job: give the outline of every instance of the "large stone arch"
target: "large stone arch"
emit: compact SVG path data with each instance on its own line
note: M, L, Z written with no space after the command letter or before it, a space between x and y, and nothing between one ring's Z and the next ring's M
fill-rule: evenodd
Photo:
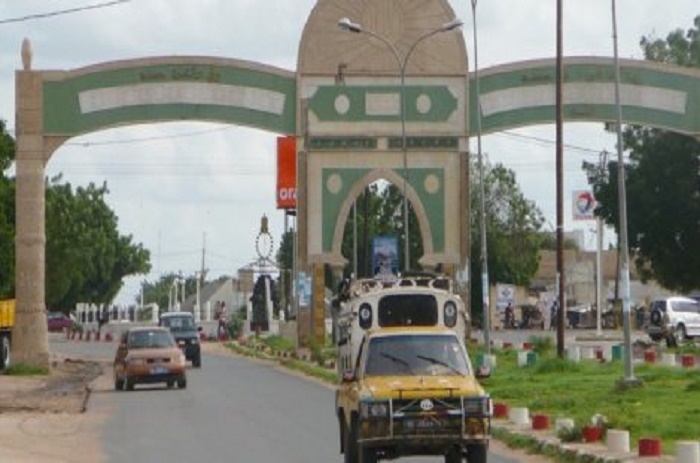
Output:
M17 361L48 366L48 346L45 321L45 278L44 169L53 152L69 138L103 128L153 121L198 120L239 124L298 137L298 268L314 276L313 331L314 337L323 337L323 264L342 265L338 252L341 228L358 187L378 173L392 181L403 182L399 98L401 87L395 58L381 42L366 35L342 32L335 25L345 16L384 36L402 53L418 36L454 18L454 13L446 0L318 0L304 29L299 48L298 71L292 72L258 63L214 57L157 57L107 62L68 71L31 69L31 48L27 40L22 45L23 69L16 72L16 288L17 310L13 347ZM405 93L407 104L404 117L408 145L406 179L408 195L418 213L425 249L430 251L421 262L428 267L441 263L448 272L467 264L469 258L468 135L476 130L474 86L470 86L465 42L459 32L435 35L417 47L406 67ZM700 70L639 61L620 60L623 121L668 129L700 138ZM555 60L551 59L508 64L480 70L483 133L554 121ZM564 63L565 121L614 121L614 62L607 57L565 58ZM331 191L323 184L324 169L343 171L351 185L340 200L330 201ZM425 204L429 190L441 200L439 217ZM324 220L323 201L333 202L331 221ZM443 172L437 183L424 181L431 172ZM367 171L356 177L352 171Z
M297 93L300 99L297 127L299 152L298 177L298 243L300 266L313 275L313 294L322 294L324 289L324 265L331 265L339 272L345 262L339 252L343 229L353 200L369 178L378 178L380 172L398 185L403 185L418 216L422 232L431 232L421 264L431 266L442 264L449 271L466 264L468 251L467 213L469 206L467 193L468 79L467 55L464 41L460 33L444 32L418 42L427 33L454 19L454 12L447 1L389 0L379 2L372 0L320 0L312 11L303 32L298 55ZM386 39L393 47L369 34L354 34L338 29L338 21L344 16ZM323 300L313 306L311 327L315 338L323 334L324 312ZM436 207L426 207L426 200L432 200ZM402 150L404 137L408 141L406 151ZM432 179L425 188L426 175ZM411 57L405 58L415 43ZM404 112L401 105L402 96L405 100Z

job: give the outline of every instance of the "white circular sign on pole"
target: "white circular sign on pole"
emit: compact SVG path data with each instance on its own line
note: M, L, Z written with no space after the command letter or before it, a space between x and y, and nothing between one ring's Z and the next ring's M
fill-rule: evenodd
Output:
M595 197L591 191L583 190L573 191L573 220L595 220L594 210L596 205Z

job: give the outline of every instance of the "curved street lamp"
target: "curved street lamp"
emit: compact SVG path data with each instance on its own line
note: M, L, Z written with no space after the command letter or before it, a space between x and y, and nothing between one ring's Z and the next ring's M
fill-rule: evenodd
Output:
M478 176L479 194L480 258L482 293L482 306L483 328L484 343L487 355L490 359L491 352L490 329L491 331L490 289L488 269L487 236L485 205L485 189L484 170L481 135L482 135L482 111L480 99L480 85L478 61L477 20L476 14L477 0L471 0L473 32L474 77L476 108L477 142Z
M405 119L405 72L408 61L411 55L419 43L436 34L453 30L462 26L463 22L456 18L442 25L423 34L416 39L409 48L402 59L395 45L390 42L387 38L378 33L368 29L363 28L359 23L352 22L349 18L345 17L338 20L338 27L343 30L355 33L363 33L375 38L382 42L390 50L396 61L400 76L400 107L402 151L403 157L403 183L402 187L403 203L404 241L404 267L405 271L410 270L409 237L408 212L408 200L406 192L406 180L408 176L407 155Z

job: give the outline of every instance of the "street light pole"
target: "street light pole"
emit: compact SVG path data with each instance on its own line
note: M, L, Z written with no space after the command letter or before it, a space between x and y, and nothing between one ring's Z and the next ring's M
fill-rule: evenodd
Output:
M477 137L478 173L479 181L479 205L480 227L480 243L481 247L480 258L481 270L483 322L484 342L487 355L491 354L490 331L490 303L486 227L485 199L484 171L481 138L482 129L481 124L480 87L478 61L478 51L476 11L477 0L471 0L473 28L474 58L474 76L476 107Z
M633 373L631 343L630 298L630 284L629 263L627 217L625 169L624 165L621 129L622 119L622 112L620 98L620 69L618 56L617 37L616 1L612 0L612 11L615 75L615 103L617 111L616 131L617 137L618 185L619 233L621 287L622 292L624 344L625 383L637 383Z
M375 38L382 42L390 50L396 61L400 76L400 108L401 130L401 142L403 170L402 181L403 209L404 241L404 267L405 271L410 271L409 230L407 188L408 166L407 151L405 101L405 71L409 58L419 43L438 33L445 32L461 27L463 23L459 19L454 19L438 27L423 34L414 41L402 59L396 47L387 38L376 32L366 29L361 25L353 22L345 16L338 21L338 27L343 30L355 33L363 33Z

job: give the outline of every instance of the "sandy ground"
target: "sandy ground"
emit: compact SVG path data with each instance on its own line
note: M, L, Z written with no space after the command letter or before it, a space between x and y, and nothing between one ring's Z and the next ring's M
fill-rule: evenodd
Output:
M105 374L105 366L95 362L54 358L51 365L51 373L45 377L30 377L0 376L0 461L10 463L98 463L104 460L97 430L104 415L98 412L85 413L89 394L97 388L108 387L110 379Z

